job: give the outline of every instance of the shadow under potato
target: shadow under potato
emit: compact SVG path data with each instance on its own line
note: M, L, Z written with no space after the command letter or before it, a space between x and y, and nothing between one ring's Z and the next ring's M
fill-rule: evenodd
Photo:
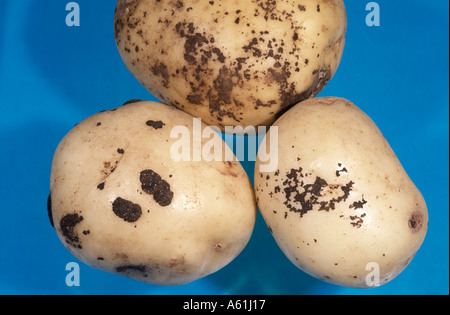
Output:
M220 270L207 278L223 289L224 294L249 295L281 295L314 294L319 286L327 286L329 285L308 275L293 265L284 255L275 242L268 229L261 215L259 213L257 219L253 234L247 246L235 260L221 270ZM330 284L332 290L335 287Z

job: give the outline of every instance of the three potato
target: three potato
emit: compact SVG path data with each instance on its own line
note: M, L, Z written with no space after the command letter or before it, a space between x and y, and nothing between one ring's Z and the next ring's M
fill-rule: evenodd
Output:
M332 77L337 69L343 52L347 22L344 4L341 0L267 1L119 0L116 7L114 26L116 43L124 63L141 84L170 107L161 103L134 101L125 106L91 116L73 128L59 144L53 159L49 203L49 218L61 241L78 258L90 266L145 282L163 285L185 284L215 272L229 263L243 250L251 236L255 222L257 205L278 245L293 264L313 276L338 285L361 288L372 286L368 266L379 268L379 286L390 281L406 267L424 240L428 222L427 208L422 196L409 178L376 125L351 102L340 98L314 98ZM257 159L255 166L255 191L245 171L238 161L175 161L171 155L174 143L171 131L177 126L184 126L193 134L193 117L202 118L202 130L215 133L208 125L218 126L223 132L225 126L272 126L264 141L271 141L270 133L278 131L278 168L272 172L261 172L261 160ZM229 149L219 136L218 146Z

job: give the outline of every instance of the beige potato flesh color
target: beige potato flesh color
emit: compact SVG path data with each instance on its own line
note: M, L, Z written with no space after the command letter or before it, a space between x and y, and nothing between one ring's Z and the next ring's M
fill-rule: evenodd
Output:
M219 270L235 258L245 247L252 233L256 216L256 205L250 180L238 161L174 161L171 157L171 146L178 140L170 136L173 126L184 126L192 132L193 121L191 116L173 107L153 102L135 102L121 107L96 114L84 120L74 127L63 139L56 150L52 164L50 195L50 218L61 241L80 260L93 267L149 283L167 285L184 284L200 278ZM219 136L220 145L225 145ZM202 125L202 130L209 127Z
M341 98L325 97L305 100L284 114L273 126L278 128L279 165L276 171L269 173L258 172L260 163L257 159L255 170L255 187L258 206L268 226L280 248L295 265L313 276L335 284L351 287L369 287L366 278L374 265L379 267L380 285L392 280L407 266L424 240L428 223L427 207L421 194L408 176L383 135L371 119L351 102Z
M196 1L192 0L160 0L118 0L115 16L115 37L118 49L125 64L138 81L154 95L164 102L173 105L194 116L201 117L204 123L220 127L223 131L224 126L249 126L270 125L286 109L304 99L314 96L321 91L337 70L344 48L347 23L345 7L341 0L281 0L277 1L235 0Z

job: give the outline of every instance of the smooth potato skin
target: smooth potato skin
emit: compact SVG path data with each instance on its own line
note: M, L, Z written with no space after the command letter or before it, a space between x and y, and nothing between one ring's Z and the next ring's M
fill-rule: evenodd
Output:
M49 216L62 243L80 260L98 269L154 284L165 285L176 285L190 282L217 271L236 257L243 249L251 236L256 216L256 206L253 190L249 179L239 162L205 161L172 161L169 148L179 139L169 137L173 126L187 126L192 131L192 117L181 111L163 104L152 102L135 102L118 108L93 115L76 125L62 140L55 152L52 166L49 205Z
M179 0L118 0L114 24L117 47L126 66L142 85L158 98L202 119L206 124L217 126L224 130L224 126L249 126L270 125L283 111L300 101L316 95L333 76L338 67L343 52L347 25L345 8L342 0L300 0L258 1L219 0L211 1Z
M426 235L428 220L427 207L421 194L408 176L381 132L369 117L348 100L332 97L326 97L306 100L298 104L280 118L273 126L278 128L279 165L277 170L271 173L262 173L258 171L261 163L257 160L255 168L255 186L258 206L277 243L289 259L302 270L324 281L348 287L365 288L374 284L365 280L374 271L372 262L379 265L380 286L395 278L409 263L421 245Z

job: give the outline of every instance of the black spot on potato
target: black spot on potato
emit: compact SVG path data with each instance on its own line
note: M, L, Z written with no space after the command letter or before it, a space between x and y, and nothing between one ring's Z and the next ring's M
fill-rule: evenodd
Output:
M161 176L152 170L148 169L141 172L140 177L141 187L143 191L153 196L154 200L161 206L164 207L170 205L172 201L174 195L170 188L170 184L166 181L161 178Z
M103 163L103 174L108 176L115 171L118 166L120 159L113 162L108 161Z
M184 3L180 0L179 0L174 3L172 4L179 10L180 10L184 7Z
M83 217L81 216L77 213L69 213L71 214L66 214L60 221L60 227L62 234L65 238L67 242L68 243L73 246L77 246L81 249L80 244L76 244L80 242L79 237L75 230L75 226L81 222L83 221Z
M261 50L257 47L258 43L258 39L255 37L256 38L252 38L252 39L248 44L248 45L242 47L246 53L250 51L252 52L253 56L257 57L261 57L262 55L262 54Z
M316 95L326 86L328 82L332 77L331 71L328 67L324 69L319 69L321 70L316 73L316 75L315 79L311 87L311 93L310 97Z
M296 93L296 87L295 83L289 83L288 80L291 76L291 72L289 70L289 64L285 63L282 65L278 62L273 66L277 69L269 68L268 71L268 81L275 81L279 86L279 95L281 103L281 108L287 108L307 98L311 95L310 91L308 90L302 93Z
M115 214L122 219L127 222L135 222L141 217L142 213L141 207L137 204L135 204L130 201L124 199L120 197L118 197L113 203L112 207Z
M284 203L291 212L298 213L301 217L310 211L315 209L320 211L324 210L327 211L334 210L337 203L344 202L347 200L354 184L354 182L350 181L344 185L329 185L326 180L316 176L314 182L311 183L305 179L312 174L306 172L300 167L297 169L292 169L286 173L286 178L283 182L285 198ZM335 191L332 197L322 195L322 191L325 187L330 191ZM278 185L275 189L274 193L280 192Z
M146 266L142 264L137 264L135 265L126 265L120 266L116 268L116 271L121 273L131 271L143 273L146 271Z
M214 82L214 87L217 92L219 100L223 101L223 102L228 104L231 103L230 94L232 90L234 85L232 79L232 74L227 67L222 67L219 71L219 75Z
M357 216L357 215L349 217L351 221L350 223L353 227L360 228L364 222L362 218L366 215L364 214L360 215L362 216Z
M238 122L241 121L236 116L233 109L227 111L227 105L235 103L236 107L242 106L240 102L236 102L232 97L232 91L235 85L233 78L240 80L239 74L235 71L231 71L228 67L224 66L219 70L219 74L213 83L215 88L210 89L207 94L207 99L209 103L209 107L211 114L217 113L217 119L222 122L222 117L227 116L233 119Z
M146 120L146 125L154 128L155 129L159 129L163 128L164 124L165 125L162 121L158 121L148 120L147 122Z
M335 174L337 178L338 177L341 176L342 171L343 173L347 173L349 171L344 167L342 167L342 164L340 163L339 162L338 166L343 168L340 169L336 170Z
M222 63L224 63L226 58L225 57L224 55L219 48L215 47L212 50L213 53L217 55L217 60Z
M160 63L155 64L151 69L154 75L157 76L161 76L163 80L162 81L164 87L168 89L169 79L170 78L167 66L163 63L160 62Z
M422 229L423 223L423 217L421 213L417 211L411 214L409 219L408 221L408 225L412 232L417 232Z
M363 207L367 202L368 201L364 200L364 196L363 195L362 200L353 202L349 207L351 209L356 209L354 210L360 209L364 208Z
M202 96L198 94L192 94L187 96L187 100L191 103L196 104L202 104L203 100L204 100Z
M209 40L205 36L198 32L194 34L195 28L193 23L188 24L179 22L175 27L176 31L181 38L186 38L184 46L184 59L190 64L196 64L196 56L199 54L198 49L199 48L206 44L209 44Z

